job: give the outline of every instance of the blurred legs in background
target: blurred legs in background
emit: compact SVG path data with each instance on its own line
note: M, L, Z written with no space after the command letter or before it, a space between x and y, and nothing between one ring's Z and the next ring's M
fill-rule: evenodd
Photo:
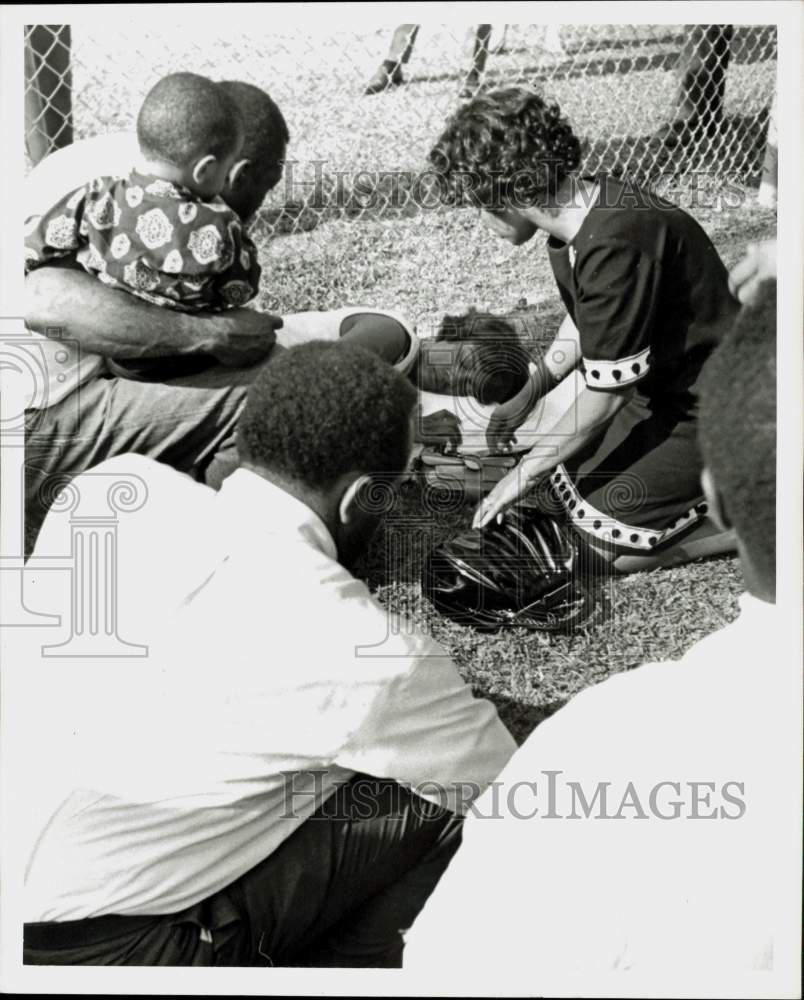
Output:
M729 64L733 25L691 25L680 59L680 80L673 119L662 127L656 135L669 147L686 144L716 132L721 125L727 68Z
M762 175L758 196L758 203L772 209L777 203L778 171L778 142L777 119L777 93L774 93L769 115L768 129Z
M410 59L420 26L416 24L403 24L395 29L387 56L370 80L364 92L367 95L377 94L406 82L401 69ZM492 24L482 24L475 27L473 46L472 64L461 92L462 97L472 96L477 89L485 69L489 48L489 41L492 30Z

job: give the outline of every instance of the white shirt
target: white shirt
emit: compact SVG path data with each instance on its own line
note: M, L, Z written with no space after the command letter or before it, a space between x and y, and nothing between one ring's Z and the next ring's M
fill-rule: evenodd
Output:
M669 976L719 973L772 968L775 921L785 873L774 863L791 819L783 811L791 795L783 783L785 753L791 745L789 683L784 660L768 655L769 643L778 632L775 607L744 595L739 620L698 643L679 661L646 665L587 689L538 727L510 761L495 784L473 806L465 823L462 845L407 937L404 967L437 976L440 970L470 970L478 976L501 969L538 996L544 976L629 970ZM594 796L601 782L608 782L606 807ZM590 819L576 790L583 791ZM680 791L660 782L679 782Z
M170 913L210 896L272 853L338 785L357 771L416 785L438 783L421 793L457 812L469 802L461 781L483 788L497 775L516 747L490 703L474 698L443 649L415 629L388 634L389 617L361 583L337 562L334 542L323 522L305 505L251 472L237 470L217 494L149 458L127 455L110 460L75 480L79 492L101 473L137 474L148 484L148 502L119 520L119 563L124 607L141 596L140 633L131 631L135 618L120 616L128 641L139 641L162 620L147 659L123 659L25 671L29 706L18 709L40 724L31 731L32 797L26 807L30 852L26 871L25 920L32 921L73 919L108 914ZM49 513L36 550L52 554L64 514ZM36 708L52 705L50 718Z
M101 136L76 142L45 157L27 176L24 186L25 218L43 214L67 194L87 183L96 176L127 176L139 157L136 136L129 132ZM90 378L105 369L104 359L99 355L82 352L70 338L68 331L62 341L45 337L32 331L31 335L40 347L41 373L29 404L32 408L41 409L59 402Z

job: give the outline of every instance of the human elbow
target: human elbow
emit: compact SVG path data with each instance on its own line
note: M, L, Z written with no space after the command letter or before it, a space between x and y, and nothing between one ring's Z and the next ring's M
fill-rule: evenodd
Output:
M25 323L28 328L40 333L59 324L60 319L57 306L58 300L49 268L40 268L30 272L25 278Z

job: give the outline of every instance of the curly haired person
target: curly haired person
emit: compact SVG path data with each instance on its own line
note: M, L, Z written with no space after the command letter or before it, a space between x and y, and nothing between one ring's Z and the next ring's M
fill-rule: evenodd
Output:
M463 992L462 973L472 994L480 995L487 980L495 993L543 995L581 973L589 983L618 982L617 995L638 995L625 984L661 981L675 997L695 994L702 979L724 985L731 996L752 996L757 972L780 981L775 996L797 993L800 960L798 900L785 892L791 867L800 859L799 808L789 791L797 765L798 703L789 695L800 670L796 616L782 610L792 588L776 587L776 283L764 282L754 305L746 307L704 367L701 379L700 445L705 461L703 485L714 517L735 529L744 585L736 618L689 647L681 658L642 664L592 685L539 725L513 756L492 788L476 801L464 825L462 844L405 940L404 967L427 979L430 993Z
M488 432L492 447L510 441L528 417L565 379L575 380L574 403L559 422L490 493L475 515L474 528L485 526L540 485L553 511L558 504L564 518L591 549L623 572L734 550L733 534L718 529L709 518L700 483L702 461L697 441L698 381L703 364L732 323L738 304L729 291L727 271L706 233L689 214L650 191L604 174L593 177L580 173L581 143L559 108L528 88L512 87L481 95L457 111L429 154L445 200L479 207L482 219L498 236L518 246L544 231L548 257L567 315L522 392L496 410Z

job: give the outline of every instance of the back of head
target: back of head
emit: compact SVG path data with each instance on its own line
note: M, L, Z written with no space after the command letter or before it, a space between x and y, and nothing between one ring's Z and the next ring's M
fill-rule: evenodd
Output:
M502 403L512 398L524 385L528 378L529 358L511 324L504 319L489 313L471 311L462 316L444 316L435 340L450 342L459 342L472 347L460 353L460 370L454 384L462 388L461 395L471 395L483 404Z
M267 193L279 183L282 175L284 159L289 138L288 128L280 109L267 93L254 85L238 81L224 81L218 85L237 106L243 119L245 132L242 156L250 161L248 167L243 171L238 185L224 194L225 199L244 219L249 218L259 209Z
M180 168L189 168L202 156L210 154L220 158L231 153L239 144L243 136L243 121L237 106L228 94L217 84L203 76L187 72L179 72L163 77L147 94L140 109L137 122L137 136L143 154L150 159L165 162Z
M516 207L543 206L567 176L578 167L581 157L581 144L558 106L528 87L518 86L504 88L480 94L457 110L428 156L439 179L442 196L448 201L470 204L493 210L507 200Z
M741 309L732 328L708 360L702 373L699 435L705 463L721 496L726 515L736 531L754 569L772 592L775 578L776 424L776 282L766 282L755 305Z
M267 93L258 87L248 83L239 81L222 81L218 85L237 106L244 122L245 135L242 155L256 163L273 162L282 158L289 140L289 131L283 115L277 105Z
M411 443L411 414L416 401L415 389L401 374L373 353L348 343L314 341L291 348L264 366L249 389L247 402L238 424L238 449L241 459L262 468L284 480L314 491L325 491L341 476L351 473L366 473L392 477L402 472L407 464Z

